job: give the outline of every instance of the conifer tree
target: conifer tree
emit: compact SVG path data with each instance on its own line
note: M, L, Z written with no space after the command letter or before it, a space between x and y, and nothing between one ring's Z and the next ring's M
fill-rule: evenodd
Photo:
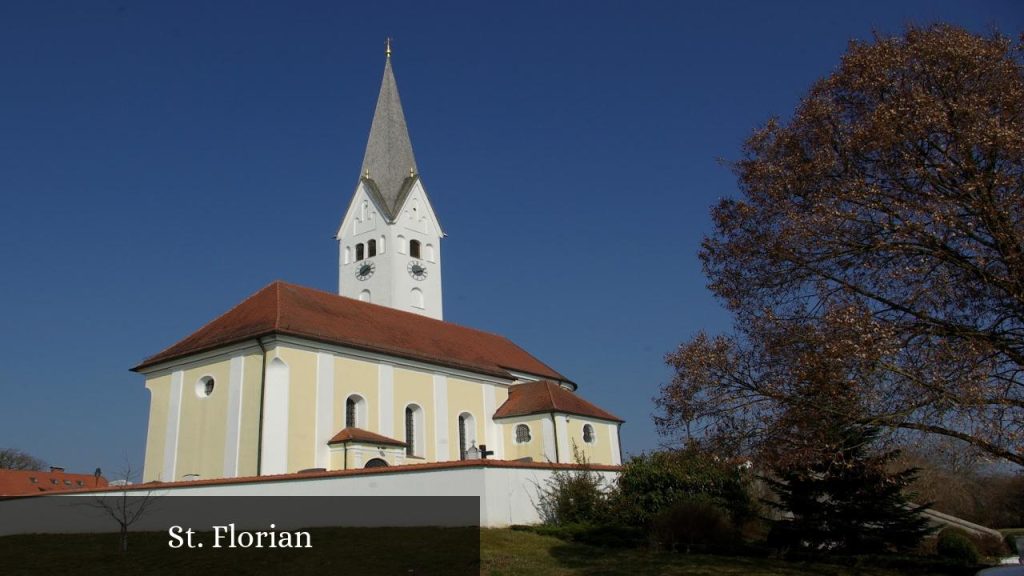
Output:
M774 477L764 479L779 500L766 502L769 506L782 513L782 518L774 523L769 541L777 546L813 552L864 553L907 550L915 547L931 530L920 512L927 506L910 503L904 491L914 480L918 469L911 468L893 472L889 468L899 453L895 449L872 455L871 449L879 435L879 429L852 424L836 426L833 437L833 443L816 462L808 464L789 464L774 471Z

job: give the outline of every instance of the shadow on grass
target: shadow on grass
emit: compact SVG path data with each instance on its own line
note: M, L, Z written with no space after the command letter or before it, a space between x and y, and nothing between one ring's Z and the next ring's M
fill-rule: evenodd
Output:
M643 549L602 549L574 543L561 542L551 547L549 553L562 567L571 573L586 576L638 575L735 576L861 576L934 575L967 576L973 575L978 567L959 567L928 559L900 558L881 558L849 559L850 563L795 561L767 558L659 552Z

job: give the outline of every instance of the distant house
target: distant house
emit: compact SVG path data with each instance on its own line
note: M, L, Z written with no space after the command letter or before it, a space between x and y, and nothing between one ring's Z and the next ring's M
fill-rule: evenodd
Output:
M63 468L51 467L49 471L33 470L10 470L0 469L0 497L33 494L44 492L62 491L99 488L108 486L108 481L101 476L90 474L82 474L66 473Z

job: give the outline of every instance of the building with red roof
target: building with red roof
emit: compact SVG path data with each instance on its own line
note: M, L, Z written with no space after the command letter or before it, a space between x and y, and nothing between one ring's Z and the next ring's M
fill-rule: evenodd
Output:
M80 474L68 473L58 467L51 467L49 471L37 470L14 470L0 469L0 497L25 495L76 490L88 490L107 487L109 482L102 476L98 474Z
M596 465L620 465L619 430L623 420L578 396L574 381L503 336L443 321L440 242L445 237L415 162L389 54L356 188L337 232L339 287L337 294L274 281L175 344L141 361L133 370L144 375L151 399L143 482L168 482L290 474L311 470L338 471L375 467L452 462L478 456L499 461L571 463L577 450Z

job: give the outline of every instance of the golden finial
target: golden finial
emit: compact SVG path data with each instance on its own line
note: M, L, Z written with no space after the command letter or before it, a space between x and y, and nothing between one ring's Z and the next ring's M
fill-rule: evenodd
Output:
M367 179L371 178L370 177L370 173L368 168L366 168L365 171L364 177Z
M415 172L413 168L410 168L409 171L409 177L413 177L415 176Z
M386 37L386 58L390 58L391 54L391 41L390 37Z

